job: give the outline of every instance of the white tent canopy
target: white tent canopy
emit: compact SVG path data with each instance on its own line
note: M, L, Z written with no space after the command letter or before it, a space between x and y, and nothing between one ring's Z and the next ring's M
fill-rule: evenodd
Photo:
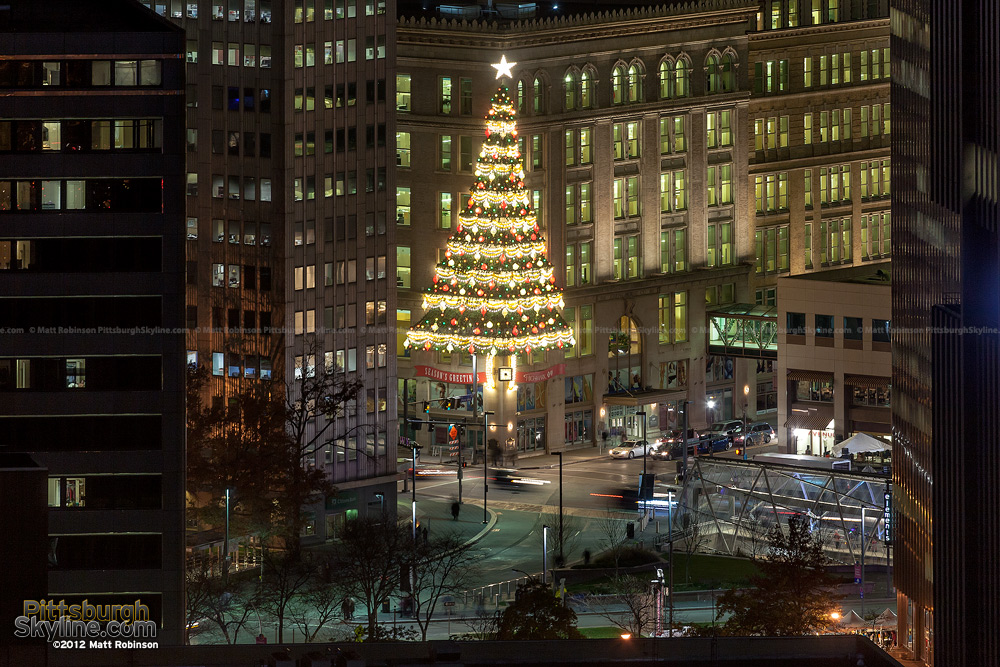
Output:
M867 622L853 610L851 610L839 620L837 625L843 629L861 629L870 628L871 624Z
M889 607L885 611L876 618L874 623L876 627L883 628L896 628L898 621L897 615Z
M834 447L832 451L832 456L840 456L845 453L854 454L865 452L873 452L886 451L891 449L890 445L864 433L858 433L841 442Z

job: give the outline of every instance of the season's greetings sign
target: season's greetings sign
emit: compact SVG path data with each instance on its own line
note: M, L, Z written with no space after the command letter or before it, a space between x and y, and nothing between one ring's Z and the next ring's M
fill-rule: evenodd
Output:
M416 366L415 370L418 377L426 377L441 382L452 384L474 384L473 373L462 373L443 370L428 366ZM517 383L537 383L565 374L565 364L557 364L547 369L536 371L517 371L515 378ZM475 381L484 385L488 380L486 372L479 372Z

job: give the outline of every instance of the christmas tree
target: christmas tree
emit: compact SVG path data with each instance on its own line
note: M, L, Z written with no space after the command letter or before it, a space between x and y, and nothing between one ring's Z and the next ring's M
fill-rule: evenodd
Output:
M457 228L448 241L445 259L436 266L433 283L424 296L425 317L408 331L406 345L429 350L462 350L489 358L489 366L496 355L530 354L532 350L558 348L575 343L571 326L566 323L559 311L564 305L561 291L555 284L554 269L546 259L546 248L524 180L524 170L517 140L516 110L503 84L492 98L486 125L486 140L477 161L476 180L466 209L460 213Z

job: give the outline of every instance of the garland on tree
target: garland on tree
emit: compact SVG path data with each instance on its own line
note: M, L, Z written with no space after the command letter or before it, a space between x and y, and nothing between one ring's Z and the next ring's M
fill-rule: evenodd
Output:
M455 232L449 239L445 259L436 266L433 284L425 293L423 307L429 312L409 330L405 345L430 350L462 350L479 355L530 354L533 350L557 348L575 344L572 327L565 322L559 310L563 307L562 291L555 285L554 269L546 257L546 249L524 180L524 170L517 142L516 110L503 84L491 100L484 145L477 161L476 177L467 208L461 212Z

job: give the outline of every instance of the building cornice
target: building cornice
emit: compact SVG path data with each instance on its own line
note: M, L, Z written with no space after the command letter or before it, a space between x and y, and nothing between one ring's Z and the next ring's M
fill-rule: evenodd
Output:
M472 45L485 49L511 48L603 38L621 39L654 31L679 30L745 22L757 14L758 4L744 0L707 0L672 6L642 7L570 16L505 22L484 20L444 19L417 17L400 17L396 27L398 43L452 45Z
M819 41L817 36L824 35L839 35L838 41L843 40L843 32L858 32L869 30L889 34L890 23L888 18L876 19L802 26L777 30L765 30L752 32L748 34L751 50L769 48L761 42L774 41L783 41L787 40L798 45L806 44L810 41Z

